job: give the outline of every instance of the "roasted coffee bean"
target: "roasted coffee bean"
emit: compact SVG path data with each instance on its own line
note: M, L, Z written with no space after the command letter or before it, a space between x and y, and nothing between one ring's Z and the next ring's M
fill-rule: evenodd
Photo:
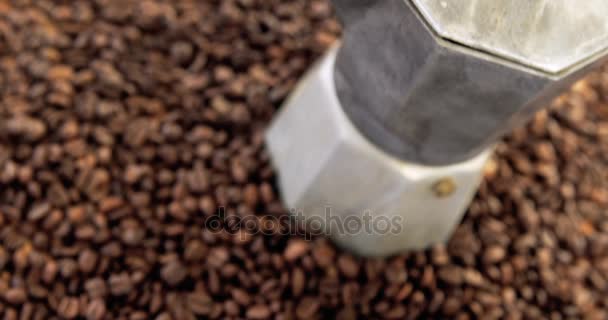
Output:
M11 304L21 304L25 302L27 298L27 294L24 288L10 288L5 290L3 296L6 301Z
M78 262L79 268L82 272L87 273L94 271L94 270L97 265L98 256L97 255L93 250L87 249L80 253L80 254L78 258Z
M340 270L345 276L349 278L356 278L359 272L359 266L357 262L352 256L344 254L345 255L341 255L338 259L338 266Z
M438 278L443 281L451 285L457 286L461 284L463 280L463 273L461 269L457 267L453 266L447 266L445 267L440 269L438 273Z
M42 203L44 204L39 204L32 207L28 213L28 219L31 220L36 221L41 219L44 218L51 208L49 204L47 203Z
M194 292L189 294L187 298L187 302L190 309L194 314L199 315L207 315L211 313L214 304L212 298L203 292Z
M299 268L295 268L292 272L291 280L292 290L292 294L296 297L300 296L303 292L306 285L306 278L304 272Z
M213 248L209 253L208 258L207 256L207 261L210 266L215 268L219 268L223 267L230 257L230 253L229 252L226 248L222 247L216 247L218 248Z
M328 266L332 264L335 256L335 249L328 244L324 242L313 248L313 257L316 262L320 267L324 267Z
M288 261L294 261L303 256L309 249L309 243L303 240L297 240L297 239L289 242L283 254L285 259Z
M63 297L60 301L57 307L57 314L63 318L68 319L72 319L76 318L79 312L79 303L78 298L72 297Z
M56 278L59 268L56 262L52 260L48 260L50 261L47 261L44 267L42 275L42 280L48 284L52 283Z
M201 241L196 239L189 241L186 245L186 247L184 253L184 257L187 261L191 261L193 262L202 260L205 257L207 253L207 248L205 244Z
M249 305L251 302L251 298L249 294L245 291L241 289L237 288L233 289L232 288L231 294L233 299L240 304L240 305L245 306Z
M491 264L499 262L504 258L506 254L504 248L499 246L493 246L488 248L484 251L483 260L486 263Z
M102 298L106 296L107 294L107 287L105 281L101 278L89 278L84 284L84 288L86 291L89 297L94 298L92 299L98 298Z
M266 319L270 317L271 315L271 310L265 305L255 305L248 308L246 313L246 317L250 319Z
M168 284L173 286L178 284L184 280L187 275L187 271L185 267L178 261L169 261L161 270L161 276L164 281Z
M4 126L7 134L16 137L21 137L25 140L29 142L33 142L43 138L47 131L47 125L42 121L38 119L27 116L22 115L18 115L14 117L6 118Z
M296 315L298 319L308 319L314 317L318 311L320 306L320 302L316 298L310 297L305 297L301 299L296 308Z
M109 277L108 284L109 289L112 295L119 296L126 295L130 293L133 288L133 284L131 278L128 274L123 272L124 273L114 274Z

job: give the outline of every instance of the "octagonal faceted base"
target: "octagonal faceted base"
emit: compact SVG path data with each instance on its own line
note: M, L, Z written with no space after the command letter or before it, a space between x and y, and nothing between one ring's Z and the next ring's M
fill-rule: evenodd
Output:
M410 249L421 249L446 241L460 220L478 187L483 169L491 151L487 150L471 160L448 166L432 167L403 162L385 153L369 142L353 125L343 111L335 92L333 77L333 69L337 48L333 48L309 73L289 99L267 132L266 140L274 165L278 171L279 183L284 203L294 212L317 224L316 230L322 229L339 245L360 255L369 256L386 256Z

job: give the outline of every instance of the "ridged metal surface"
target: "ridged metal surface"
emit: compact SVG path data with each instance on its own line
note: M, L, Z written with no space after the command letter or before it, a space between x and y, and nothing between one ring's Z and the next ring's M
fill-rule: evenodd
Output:
M577 15L557 12L546 1L526 0L528 7L516 7L524 0L496 1L505 4L501 7L491 6L496 0L471 1L478 13L459 12L465 8L464 0L452 0L447 7L461 5L449 13L455 17L445 17L441 14L434 15L436 22L430 22L412 0L332 0L345 25L345 31L336 64L335 83L341 103L350 119L365 136L381 149L403 160L431 165L443 165L457 163L474 157L516 126L520 126L539 109L547 105L550 100L591 69L604 61L607 54L582 54L587 47L599 48L604 45L601 24L593 19L588 3L599 11L605 6L594 0L582 3L572 0L572 5L566 5L566 1L554 0L564 8L571 9L579 3L578 9L589 13L589 23L600 28L592 33L586 23L576 20ZM441 21L447 25L435 28L439 30L461 30L474 43L464 44L446 40L430 27ZM537 32L533 27L525 28L522 24L533 18L550 21L538 34L527 35L524 31ZM546 67L542 63L549 63L554 70L567 66L573 69L556 74L539 70ZM500 50L516 55L531 54L525 60L522 55L520 61L497 54ZM465 21L474 16L480 16L475 23L458 25L458 21ZM488 46L485 50L474 48L476 44ZM518 25L509 27L504 18ZM443 7L440 0L428 2ZM580 31L579 39L575 34L570 28ZM549 45L549 38L556 38L554 44ZM482 32L486 20L488 32ZM566 41L572 41L573 49L567 45ZM537 15L530 15L528 11L536 11Z
M411 0L436 32L442 37L461 44L488 52L542 71L554 74L564 72L608 48L608 0L586 0L582 1L570 0Z

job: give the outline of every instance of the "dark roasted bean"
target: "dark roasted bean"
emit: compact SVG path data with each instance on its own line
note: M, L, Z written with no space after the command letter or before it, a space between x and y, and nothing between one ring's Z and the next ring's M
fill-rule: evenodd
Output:
M247 318L252 319L267 319L269 318L271 314L271 310L265 305L255 305L248 308L246 314Z

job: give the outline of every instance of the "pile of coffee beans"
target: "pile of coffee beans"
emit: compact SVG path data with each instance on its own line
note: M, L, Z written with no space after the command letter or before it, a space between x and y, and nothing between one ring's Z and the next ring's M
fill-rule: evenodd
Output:
M159 1L78 0L74 1L18 0L0 2L0 318L11 320L42 319L143 319L170 320L241 318L264 319L452 318L457 319L608 319L608 70L598 71L582 81L531 122L498 145L477 197L448 245L385 259L360 259L342 251L322 237L310 241L276 232L228 232L209 229L207 221L218 214L263 220L265 215L283 216L288 212L279 202L273 169L263 145L263 131L283 100L312 62L339 37L340 29L327 0L243 0Z

